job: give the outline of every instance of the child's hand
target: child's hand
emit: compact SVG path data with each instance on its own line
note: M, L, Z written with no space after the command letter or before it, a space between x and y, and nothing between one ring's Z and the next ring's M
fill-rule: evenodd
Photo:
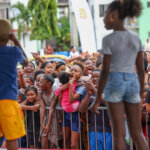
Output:
M43 133L45 130L45 126L43 125L41 125L42 131Z
M78 75L76 74L74 74L72 79L70 80L70 84L72 84L76 81L78 80Z
M94 93L94 90L95 88L92 82L90 81L88 82L86 82L85 85L86 89L92 91L90 92Z
M50 130L50 126L48 125L47 124L44 131L47 135L49 131Z
M60 93L61 92L69 87L69 83L67 83L63 85L62 86L60 89Z
M37 59L40 57L38 53L31 53L34 58Z
M35 112L37 112L39 109L39 104L35 104L37 105L34 105L32 110Z
M92 95L92 91L88 90L88 94L91 96Z
M100 104L99 103L95 103L95 101L91 108L92 112L96 113L97 114L101 113L100 112L99 113L98 108Z
M18 72L18 76L23 76L24 72L23 73L23 69L19 69Z
M14 34L12 32L9 37L10 40L13 41L13 42L17 40Z
M59 62L54 61L53 63L53 67L55 71L56 70L56 66L57 66Z
M146 103L145 103L141 105L141 110L144 110L146 107Z

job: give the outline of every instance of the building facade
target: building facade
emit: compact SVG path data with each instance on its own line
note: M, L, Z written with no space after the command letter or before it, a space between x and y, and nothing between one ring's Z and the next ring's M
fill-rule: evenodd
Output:
M10 19L9 18L9 12L10 4L10 0L0 0L0 18Z
M137 33L142 41L143 45L147 38L150 38L150 22L149 18L150 14L150 0L141 0L142 6L142 13L140 17L138 18L131 18L133 19L127 18L125 21L125 26L127 29ZM103 21L104 17L104 12L106 9L109 3L113 1L111 0L87 0L91 9L91 11L93 18L95 29L97 44L98 49L101 49L102 45L101 46L103 37L110 33L110 32L105 29Z
M57 13L57 18L68 17L69 11L69 5L68 0L57 0L58 11L57 9L58 12Z
M110 2L114 1L112 0L88 0L89 6L90 7L93 19L94 26L96 38L97 48L97 50L101 50L102 48L102 41L103 37L110 33L111 32L113 31L109 31L105 29L103 20L104 18L104 13L106 9Z

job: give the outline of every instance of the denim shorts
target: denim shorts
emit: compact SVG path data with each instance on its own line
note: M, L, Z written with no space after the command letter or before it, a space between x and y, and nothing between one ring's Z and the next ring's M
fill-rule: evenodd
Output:
M108 78L108 80L105 87L104 92L104 99L108 102L116 103L118 102L125 101L131 103L139 103L140 101L140 86L137 74L136 73L132 73L114 72L110 72Z
M71 119L71 114L69 113L64 112L64 122L63 124L63 119L61 124L62 128L63 126L66 127L70 127L71 129L71 131L78 132L79 133L81 129L81 124L79 124L78 112L72 112L72 122Z

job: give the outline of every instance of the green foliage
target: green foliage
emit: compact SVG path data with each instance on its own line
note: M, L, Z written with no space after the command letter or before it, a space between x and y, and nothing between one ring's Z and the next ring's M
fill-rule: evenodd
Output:
M61 35L61 37L57 37L56 39L58 46L61 46L62 47L64 51L68 51L68 50L70 46L70 33L69 18L67 17L65 18L61 18L58 20L59 24L59 28Z
M55 0L36 0L38 1L33 0L29 0L28 4L28 8L30 9L32 15L31 30L31 39L44 40L50 40L52 37L53 36L57 37L61 35L60 34L57 24L57 20L56 16L57 12L57 5Z
M14 21L17 21L18 25L18 38L19 40L21 39L21 35L23 32L23 35L27 34L28 30L29 30L30 18L31 18L30 15L29 10L24 6L25 5L19 2L18 2L11 7L13 9L17 9L19 12L17 15L12 18L11 19L12 24Z

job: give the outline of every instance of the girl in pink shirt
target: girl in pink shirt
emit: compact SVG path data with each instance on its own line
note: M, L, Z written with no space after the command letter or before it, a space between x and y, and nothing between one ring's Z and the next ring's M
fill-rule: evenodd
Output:
M61 72L59 75L59 80L62 85L55 91L55 93L58 97L62 107L64 111L68 113L70 112L74 112L78 111L78 110L80 103L78 100L73 101L75 102L70 102L69 95L69 73L65 72ZM71 82L73 82L73 91L74 95L76 93L75 89L76 87L76 83L74 77Z

